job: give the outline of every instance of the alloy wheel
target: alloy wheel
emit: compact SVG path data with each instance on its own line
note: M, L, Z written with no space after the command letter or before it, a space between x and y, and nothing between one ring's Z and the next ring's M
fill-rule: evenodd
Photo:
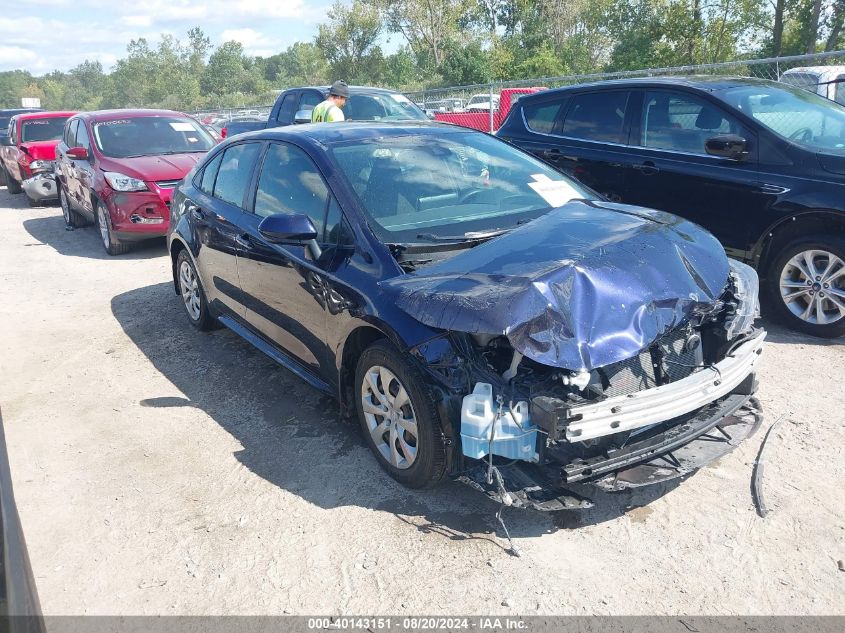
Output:
M107 249L110 247L111 243L108 226L109 219L107 211L104 205L98 203L97 208L97 214L100 233L104 244Z
M382 366L374 365L367 370L361 388L361 395L365 422L374 444L384 459L395 468L402 470L410 468L416 460L418 443L418 429L416 417L407 390L392 371Z
M827 250L813 249L800 252L788 261L781 272L779 287L782 300L793 315L806 322L815 325L828 325L839 321L845 317L845 261Z
M62 209L64 219L67 225L70 226L72 218L68 200L64 189L60 187L59 190L60 205Z
M182 260L179 271L179 279L180 291L187 311L190 317L194 321L199 321L201 313L201 305L198 280L189 262Z

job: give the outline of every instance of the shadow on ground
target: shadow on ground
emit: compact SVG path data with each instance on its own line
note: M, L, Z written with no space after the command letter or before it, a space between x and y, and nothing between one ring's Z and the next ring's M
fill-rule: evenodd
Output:
M805 334L786 328L776 321L770 318L763 318L758 324L767 330L767 341L774 344L807 345L824 347L831 346L841 346L845 352L845 337L830 339L816 337Z
M161 238L139 241L128 253L117 256L111 256L106 253L102 244L100 233L96 226L87 226L68 231L59 207L55 216L28 219L23 222L24 229L35 239L34 244L45 244L53 248L62 255L95 259L148 259L161 256L166 254L165 238Z
M199 407L243 445L236 458L257 475L325 509L349 504L391 513L423 533L435 533L452 540L485 539L503 545L491 535L502 534L494 515L499 506L465 485L450 481L432 490L411 491L394 482L383 473L361 437L357 424L340 418L336 403L287 372L226 329L201 334L189 325L171 283L161 283L127 292L112 298L112 311L125 332L160 372L184 394L185 398L150 395L138 404L147 407ZM613 520L631 509L645 505L677 486L678 481L633 492L595 496L596 506L589 510L555 515L511 509L504 515L513 537L533 536L563 528L571 528ZM160 323L172 324L165 334Z

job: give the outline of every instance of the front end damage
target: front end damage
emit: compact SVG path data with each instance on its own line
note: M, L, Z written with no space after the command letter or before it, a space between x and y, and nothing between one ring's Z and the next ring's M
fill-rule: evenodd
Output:
M553 223L580 215L580 209L562 209L515 231L522 239L499 238L424 271L389 282L398 305L424 323L444 330L441 337L411 350L439 386L451 475L508 505L553 510L591 507L589 490L614 491L653 484L689 474L729 452L757 429L762 419L756 393L756 372L766 333L752 326L758 311L758 281L752 268L726 258L718 244L698 227L666 215L592 204L593 229L610 219L601 215L614 210L613 240L605 240L599 249L582 236L568 239L565 259L537 256L547 251L542 241L554 239L557 252L567 239ZM534 247L519 254L520 245L534 241Z

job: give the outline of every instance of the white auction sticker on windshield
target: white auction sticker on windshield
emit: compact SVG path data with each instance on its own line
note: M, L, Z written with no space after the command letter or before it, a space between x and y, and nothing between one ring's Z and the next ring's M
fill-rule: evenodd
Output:
M170 126L176 131L183 132L195 132L196 128L192 124L188 122L170 122Z
M401 103L410 103L410 100L408 98L401 94L392 94L390 95L396 102Z
M565 181L555 181L543 175L535 175L535 181L526 184L539 195L552 207L558 207L563 205L575 198L579 197L578 191Z

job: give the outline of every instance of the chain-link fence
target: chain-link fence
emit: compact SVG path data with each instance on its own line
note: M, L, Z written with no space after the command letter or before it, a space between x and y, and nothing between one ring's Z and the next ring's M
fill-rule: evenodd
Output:
M406 94L417 104L436 118L492 132L500 125L512 101L539 88L552 88L584 83L616 79L661 76L710 75L753 77L787 82L808 89L845 104L845 50L826 53L698 65L643 69L639 70L527 79L466 86L431 89ZM515 92L505 89L520 89Z
M269 116L273 104L265 105L247 106L235 108L214 108L195 111L188 113L206 124L214 124L218 122L224 123L234 120L266 120Z

